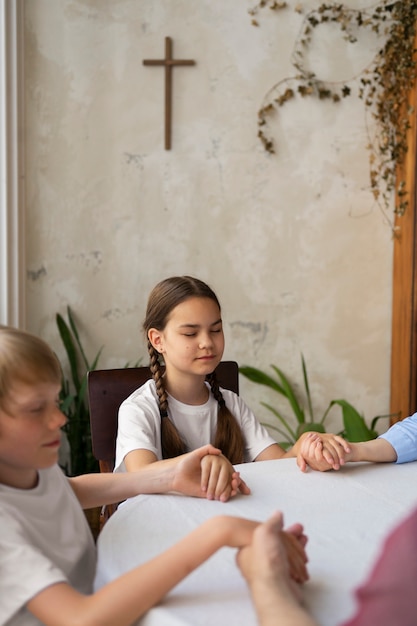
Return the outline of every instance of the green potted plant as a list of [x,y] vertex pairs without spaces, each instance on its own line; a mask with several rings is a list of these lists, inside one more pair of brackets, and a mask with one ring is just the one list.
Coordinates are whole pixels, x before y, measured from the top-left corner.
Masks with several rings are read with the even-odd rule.
[[[60,459],[60,465],[67,475],[76,476],[81,474],[99,472],[98,461],[93,457],[91,442],[91,433],[87,392],[87,372],[96,369],[102,349],[101,347],[91,363],[87,358],[79,336],[78,330],[70,307],[68,305],[67,310],[68,324],[60,314],[56,314],[56,321],[59,333],[66,352],[70,372],[71,380],[66,377],[62,368],[62,379],[60,395],[60,408],[67,418],[67,424],[63,427],[64,439],[61,448],[64,452]],[[96,540],[100,529],[100,506],[84,511],[93,535]],[[65,456],[65,446],[68,450]]]
[[[65,454],[60,454],[60,465],[67,475],[72,476],[89,473],[99,472],[99,465],[92,452],[90,418],[87,394],[87,376],[88,372],[96,369],[103,347],[99,349],[92,361],[88,359],[80,339],[78,329],[71,309],[68,305],[67,310],[68,323],[58,312],[55,317],[60,337],[66,352],[70,374],[70,380],[65,374],[62,367],[62,379],[60,397],[60,409],[67,417],[68,421],[63,428],[64,436],[61,448]],[[90,527],[95,538],[97,538],[100,528],[100,516],[101,506],[85,511]],[[139,366],[140,358],[132,367]],[[129,367],[130,363],[126,363],[124,367]]]
[[324,423],[332,407],[336,405],[341,408],[344,428],[339,434],[351,442],[369,440],[375,438],[377,434],[375,427],[378,420],[383,417],[390,417],[390,415],[378,416],[373,419],[370,428],[366,423],[364,418],[350,403],[343,399],[330,401],[322,416],[316,420],[313,408],[305,358],[301,355],[302,370],[304,387],[306,396],[307,414],[291,382],[281,369],[276,366],[270,365],[277,377],[274,378],[265,372],[257,368],[249,366],[243,366],[239,368],[240,373],[254,383],[268,387],[287,399],[292,413],[292,419],[284,415],[282,411],[265,402],[260,402],[278,419],[279,427],[268,423],[264,425],[278,432],[284,439],[278,443],[286,449],[293,445],[303,432],[309,431],[326,432]]
[[92,454],[90,422],[87,395],[87,371],[96,369],[102,349],[101,347],[91,363],[87,358],[79,336],[78,330],[71,309],[67,306],[68,324],[58,312],[56,319],[58,330],[67,355],[71,377],[71,381],[62,373],[62,386],[60,394],[60,409],[68,418],[67,424],[63,428],[68,440],[70,451],[70,467],[64,468],[72,476],[99,471],[98,463]]

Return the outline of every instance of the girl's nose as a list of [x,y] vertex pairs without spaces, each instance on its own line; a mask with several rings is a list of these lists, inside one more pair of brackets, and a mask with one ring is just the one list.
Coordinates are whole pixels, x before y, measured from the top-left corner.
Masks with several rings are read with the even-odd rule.
[[209,347],[212,345],[212,338],[210,334],[211,333],[205,333],[201,335],[199,343],[199,348],[202,349]]

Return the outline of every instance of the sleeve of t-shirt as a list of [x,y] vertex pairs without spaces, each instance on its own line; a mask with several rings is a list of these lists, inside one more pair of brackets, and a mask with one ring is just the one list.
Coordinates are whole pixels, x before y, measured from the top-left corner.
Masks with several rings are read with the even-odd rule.
[[137,394],[136,392],[123,402],[119,408],[118,419],[118,427],[116,443],[115,472],[125,471],[124,464],[124,458],[129,452],[139,449],[145,449],[154,453],[157,458],[159,458],[159,453],[157,443],[160,438],[160,422],[159,411],[156,416],[157,407],[151,398]]
[[21,527],[18,521],[13,518],[3,509],[0,514],[0,624],[5,624],[20,611],[25,609],[27,602],[44,589],[59,582],[66,582],[67,578],[62,571],[58,568],[33,545]]
[[397,464],[409,462],[417,460],[417,412],[411,416],[403,420],[396,423],[387,430],[389,431],[379,436],[391,444],[395,450],[397,455]]

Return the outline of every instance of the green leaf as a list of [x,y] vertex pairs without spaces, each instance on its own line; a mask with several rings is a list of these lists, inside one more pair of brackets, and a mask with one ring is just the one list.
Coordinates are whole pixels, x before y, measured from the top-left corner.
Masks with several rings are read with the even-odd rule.
[[322,433],[325,433],[326,431],[323,425],[324,424],[312,422],[309,423],[307,422],[305,423],[299,424],[298,428],[297,429],[297,440],[303,433],[311,431]]
[[330,402],[320,421],[319,423],[322,424],[324,424],[324,422],[330,410],[334,404],[333,402]]
[[[293,445],[294,441],[295,443],[295,438],[291,438],[291,442],[288,438],[288,436],[283,430],[276,426],[269,423],[263,422],[262,421],[262,425],[268,429],[271,429],[277,432],[285,438],[286,438],[285,441],[288,446]],[[281,441],[279,445],[283,445]]]
[[92,363],[88,366],[87,371],[92,371],[96,369],[97,369],[97,365],[103,349],[103,345],[99,350]]
[[67,307],[67,312],[70,325],[72,331],[74,336],[81,355],[84,363],[85,369],[88,370],[93,369],[89,364],[87,357],[86,357],[84,349],[80,340],[78,331],[70,306]]
[[374,430],[378,421],[381,419],[386,419],[386,418],[390,419],[393,417],[399,417],[399,413],[395,413],[393,414],[382,415],[376,416],[374,417],[371,423],[371,430]]
[[373,439],[377,436],[377,433],[369,428],[366,424],[364,419],[351,404],[344,400],[334,400],[331,404],[336,404],[341,407],[342,411],[344,426],[344,435],[348,441],[354,442],[367,441]]
[[307,399],[310,417],[311,418],[311,422],[314,422],[314,416],[311,397],[309,385],[307,372],[305,360],[303,354],[301,355],[303,376]]
[[67,354],[71,370],[72,379],[75,387],[78,392],[80,384],[78,370],[77,357],[77,353],[75,345],[69,328],[62,316],[58,313],[56,316],[56,320],[59,332]]
[[[293,428],[290,421],[279,411],[267,403],[261,402],[281,423],[290,436],[293,444],[301,433],[309,430],[326,433],[324,422],[332,407],[336,405],[341,407],[344,425],[344,429],[340,434],[352,442],[372,439],[377,436],[375,429],[376,421],[384,416],[379,416],[373,419],[370,429],[364,419],[352,405],[343,399],[331,401],[319,422],[314,421],[312,402],[306,364],[303,354],[301,354],[302,369],[308,409],[311,419],[310,423],[306,422],[304,411],[289,380],[280,368],[270,365],[277,376],[277,381],[261,370],[250,366],[242,366],[239,371],[251,381],[268,387],[286,398],[298,423],[297,427]],[[282,430],[269,424],[268,426],[277,430],[280,434],[284,434]]]
[[281,381],[282,386],[284,390],[284,394],[287,398],[292,408],[298,422],[303,424],[305,421],[305,417],[304,412],[299,403],[297,399],[294,391],[291,384],[282,371],[277,367],[272,365],[272,367],[279,377]]
[[285,396],[287,395],[284,390],[279,383],[262,371],[256,368],[248,366],[243,366],[239,368],[239,372],[251,381],[255,383],[263,385],[268,387],[272,389]]
[[288,423],[288,422],[279,412],[279,411],[267,403],[263,402],[261,402],[261,406],[262,405],[274,414],[277,418],[283,425],[286,429],[290,435],[293,441],[295,442],[296,438],[296,434],[294,430],[293,431]]
[[61,412],[67,415],[69,410],[71,406],[74,401],[74,396],[72,395],[66,395],[62,400],[60,403],[60,408]]
[[79,402],[81,405],[83,403],[85,398],[86,398],[87,388],[87,372],[83,377],[81,381],[80,387],[78,392],[78,396]]

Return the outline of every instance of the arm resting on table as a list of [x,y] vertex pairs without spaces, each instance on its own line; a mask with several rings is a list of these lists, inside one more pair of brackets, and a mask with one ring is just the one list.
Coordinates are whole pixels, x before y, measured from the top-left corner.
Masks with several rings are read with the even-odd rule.
[[46,626],[115,626],[127,626],[133,623],[154,605],[179,582],[223,546],[240,547],[250,542],[254,529],[259,523],[240,518],[224,516],[218,516],[208,520],[172,547],[147,563],[134,569],[108,584],[91,596],[82,595],[66,583],[54,584],[37,594],[27,605],[28,610]]

